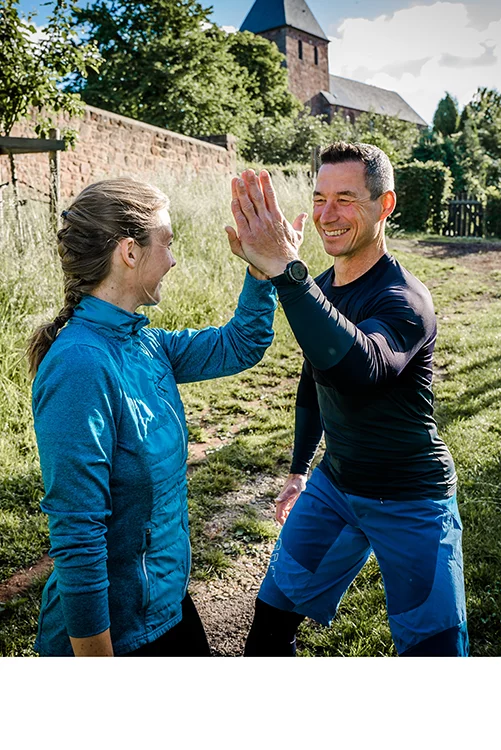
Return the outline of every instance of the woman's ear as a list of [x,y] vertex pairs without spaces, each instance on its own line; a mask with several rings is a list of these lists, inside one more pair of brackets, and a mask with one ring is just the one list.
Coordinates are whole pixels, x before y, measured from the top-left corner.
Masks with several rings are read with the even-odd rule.
[[117,244],[116,252],[117,250],[120,257],[127,267],[131,268],[131,269],[136,267],[139,257],[137,245],[133,239],[129,237],[124,237]]

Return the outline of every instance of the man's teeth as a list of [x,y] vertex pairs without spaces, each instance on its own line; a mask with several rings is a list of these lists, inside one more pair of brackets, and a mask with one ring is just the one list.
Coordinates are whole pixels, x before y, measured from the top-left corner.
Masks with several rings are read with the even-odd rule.
[[348,229],[340,229],[342,230],[337,230],[329,232],[330,231],[324,230],[325,235],[329,237],[331,237],[340,236],[350,230]]

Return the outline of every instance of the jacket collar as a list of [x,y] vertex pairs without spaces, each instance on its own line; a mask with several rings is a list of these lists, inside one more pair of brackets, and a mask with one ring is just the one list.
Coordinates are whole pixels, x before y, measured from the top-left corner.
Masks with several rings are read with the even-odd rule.
[[135,333],[145,326],[149,324],[149,319],[145,316],[137,313],[133,313],[91,295],[85,295],[80,302],[75,308],[71,320],[77,320],[86,323],[90,323],[98,327],[106,334],[123,338]]

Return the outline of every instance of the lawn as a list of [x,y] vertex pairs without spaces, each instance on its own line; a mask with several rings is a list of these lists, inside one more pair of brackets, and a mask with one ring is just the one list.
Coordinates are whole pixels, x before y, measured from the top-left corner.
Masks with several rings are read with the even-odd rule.
[[[432,289],[439,323],[435,381],[436,411],[440,432],[453,453],[459,477],[458,499],[465,529],[464,544],[467,597],[472,655],[501,655],[501,469],[499,455],[501,372],[499,349],[501,334],[501,260],[497,268],[468,268],[458,259],[424,257],[423,253],[398,250],[396,256]],[[225,493],[250,484],[257,473],[286,476],[293,433],[295,387],[302,357],[280,310],[276,318],[276,338],[261,364],[250,371],[224,380],[181,386],[193,450],[199,443],[219,445],[190,467],[189,484],[195,577],[231,576],[234,556],[242,549],[241,538],[251,545],[273,537],[273,526],[246,512],[227,530],[233,544],[204,534],[205,523],[223,506]],[[0,419],[3,429],[0,438],[0,581],[37,561],[48,548],[47,523],[39,508],[42,488],[31,415],[30,388],[24,351],[27,338],[37,324],[56,314],[61,298],[61,278],[54,252],[54,242],[44,212],[35,206],[25,206],[23,235],[20,239],[7,217],[0,249],[0,306],[3,324],[0,333]],[[228,182],[222,179],[192,180],[163,186],[171,198],[177,264],[164,287],[164,298],[158,308],[144,310],[154,325],[175,328],[223,323],[232,315],[244,274],[244,263],[230,255],[223,226],[230,221]],[[308,622],[300,628],[300,655],[395,655],[386,620],[383,587],[376,562],[372,557],[341,604],[339,615],[330,629]],[[42,581],[36,579],[27,593],[0,606],[0,655],[31,655]],[[304,177],[277,180],[278,193],[287,215],[292,218],[310,205],[311,186]],[[303,255],[314,274],[325,268],[325,259],[310,221],[307,226]]]

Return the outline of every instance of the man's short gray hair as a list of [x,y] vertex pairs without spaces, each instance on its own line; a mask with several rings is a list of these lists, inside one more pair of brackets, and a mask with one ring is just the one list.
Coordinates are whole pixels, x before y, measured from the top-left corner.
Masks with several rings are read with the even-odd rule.
[[394,181],[393,168],[389,159],[385,152],[373,145],[361,143],[348,143],[340,141],[332,144],[323,149],[320,155],[321,164],[332,164],[348,162],[362,162],[365,166],[365,177],[366,185],[370,193],[371,200],[375,200],[384,193],[390,190],[394,190]]

